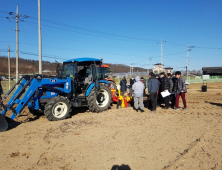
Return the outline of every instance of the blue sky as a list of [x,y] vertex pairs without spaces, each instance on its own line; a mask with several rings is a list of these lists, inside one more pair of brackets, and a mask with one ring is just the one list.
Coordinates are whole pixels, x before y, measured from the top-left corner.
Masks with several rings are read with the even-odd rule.
[[[130,65],[130,63],[135,63],[135,66],[147,68],[147,55],[150,59],[149,64],[149,68],[153,68],[153,64],[161,62],[161,45],[157,43],[162,39],[167,42],[163,44],[163,59],[165,67],[172,67],[176,70],[185,69],[187,58],[187,43],[191,46],[195,46],[189,54],[190,59],[189,70],[198,70],[203,67],[212,66],[222,66],[222,24],[221,20],[222,12],[222,0],[216,0],[154,0],[150,1],[146,0],[114,0],[110,1],[98,0],[74,0],[76,1],[41,0],[41,7],[42,29],[42,48],[43,60],[50,61],[57,61],[61,62],[70,58],[87,57],[103,58],[105,63],[118,63]],[[38,60],[38,0],[0,0],[0,55],[7,55],[6,49],[9,44],[11,49],[15,50],[16,35],[15,30],[15,20],[11,19],[7,21],[6,17],[10,17],[7,12],[16,12],[16,4],[19,4],[19,13],[30,17],[19,23],[19,47],[20,53],[19,57]],[[15,52],[10,55],[15,57]]]

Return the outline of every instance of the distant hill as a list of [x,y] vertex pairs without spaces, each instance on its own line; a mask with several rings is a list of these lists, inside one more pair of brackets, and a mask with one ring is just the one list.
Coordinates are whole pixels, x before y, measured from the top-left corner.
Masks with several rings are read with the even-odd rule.
[[[126,73],[130,72],[130,67],[124,64],[112,64],[111,63],[110,68],[113,72],[114,73]],[[138,72],[136,71],[141,72],[146,72],[147,70],[143,68],[138,67],[134,67],[134,72]]]
[[[38,60],[27,59],[19,58],[19,74],[33,74],[38,73],[39,68],[39,64]],[[8,74],[8,58],[4,56],[0,56],[0,73],[1,75]],[[43,61],[42,64],[42,70],[48,70],[53,71],[53,72],[49,74],[55,74],[55,70],[57,65],[56,63],[52,63],[48,61]],[[10,62],[11,66],[11,72],[12,76],[15,75],[16,69],[16,58],[11,58]]]
[[[39,64],[38,60],[27,59],[19,58],[19,74],[33,74],[38,73],[39,65]],[[126,65],[122,64],[112,64],[111,63],[110,68],[113,72],[114,73],[125,73],[130,72],[130,67]],[[5,56],[0,56],[0,74],[3,75],[7,75],[8,73],[8,58]],[[51,72],[45,74],[56,74],[55,70],[56,70],[57,63],[53,62],[45,61],[43,61],[42,66],[43,67],[42,70],[48,70]],[[11,63],[11,74],[14,75],[15,75],[16,69],[16,60],[13,56],[10,61]],[[145,72],[146,70],[146,69],[135,67],[134,70],[136,72]]]

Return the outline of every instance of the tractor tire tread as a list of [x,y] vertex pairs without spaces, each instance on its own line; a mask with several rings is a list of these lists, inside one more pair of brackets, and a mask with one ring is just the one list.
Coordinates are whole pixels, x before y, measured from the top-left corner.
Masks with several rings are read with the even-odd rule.
[[[44,114],[49,121],[54,121],[66,119],[66,118],[70,117],[70,115],[71,111],[72,111],[70,102],[66,97],[62,96],[57,96],[53,98],[49,100],[48,100],[45,106]],[[65,116],[61,118],[57,118],[53,116],[52,111],[53,105],[54,105],[58,102],[60,101],[64,101],[63,102],[67,103],[68,107],[68,112]]]
[[96,102],[96,99],[95,88],[92,89],[90,94],[87,98],[89,111],[91,112],[95,112],[97,113],[102,112],[109,109],[111,106],[111,91],[109,89],[108,85],[104,83],[100,83],[100,88],[108,90],[107,91],[109,96],[108,103],[105,107],[99,107]]

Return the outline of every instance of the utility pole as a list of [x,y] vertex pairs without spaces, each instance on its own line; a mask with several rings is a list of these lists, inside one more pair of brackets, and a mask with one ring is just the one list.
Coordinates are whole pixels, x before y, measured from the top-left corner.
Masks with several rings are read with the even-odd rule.
[[40,0],[38,0],[38,25],[39,39],[39,74],[42,74],[42,47],[41,40],[42,42],[41,37],[41,7]]
[[189,53],[190,49],[189,48],[189,43],[187,46],[187,66],[186,67],[187,77],[188,79],[188,72],[189,58]]
[[189,59],[189,53],[192,49],[193,48],[196,46],[189,46],[189,43],[187,46],[187,66],[186,67],[187,77],[188,79],[188,73]]
[[149,77],[149,57],[147,57],[147,74]]
[[147,74],[149,77],[149,61],[152,59],[148,57],[147,57]]
[[16,20],[16,82],[18,82],[18,73],[19,75],[18,70],[18,65],[19,51],[19,45],[18,34],[19,28],[18,30],[19,26],[18,28],[19,19],[18,6],[17,4]]
[[[13,12],[9,12],[9,15],[13,16],[12,17],[12,19],[16,19],[16,31],[15,29],[16,33],[16,82],[18,82],[18,75],[19,77],[18,67],[19,51],[19,33],[18,35],[19,29],[19,21],[23,21],[22,22],[25,20],[21,20],[20,17],[23,18],[21,19],[27,18],[30,16],[26,15],[19,14],[18,7],[18,6],[17,4],[16,13],[15,15]],[[5,17],[9,20],[10,22],[10,18],[9,17]]]
[[8,70],[9,78],[8,76],[9,80],[9,91],[11,88],[10,83],[11,79],[10,72],[10,46],[8,44]]
[[132,68],[132,75],[133,77],[133,72],[134,66],[133,68],[134,63],[131,63],[132,67],[131,70]]
[[162,37],[161,40],[161,42],[156,44],[161,44],[161,63],[163,66],[163,44],[167,41],[162,41]]
[[131,74],[131,63],[130,66],[130,79],[132,77]]

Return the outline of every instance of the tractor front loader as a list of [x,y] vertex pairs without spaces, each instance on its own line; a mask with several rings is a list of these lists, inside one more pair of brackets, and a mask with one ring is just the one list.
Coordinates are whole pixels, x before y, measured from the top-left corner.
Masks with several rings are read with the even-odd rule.
[[[8,127],[8,123],[5,118],[6,113],[10,110],[12,111],[10,118],[13,119],[28,105],[30,112],[37,112],[40,110],[44,111],[44,114],[48,120],[53,121],[62,120],[70,117],[70,113],[74,107],[88,107],[91,112],[101,112],[106,110],[110,107],[111,103],[111,92],[109,88],[108,83],[102,76],[101,71],[99,71],[102,61],[98,59],[90,58],[78,58],[72,60],[64,61],[62,68],[57,68],[58,72],[58,76],[45,76],[37,74],[32,76],[28,75],[23,76],[9,92],[5,95],[0,103],[3,109],[0,115],[0,132],[6,131]],[[12,92],[18,85],[18,87],[6,105],[3,104],[3,102]]]

